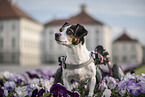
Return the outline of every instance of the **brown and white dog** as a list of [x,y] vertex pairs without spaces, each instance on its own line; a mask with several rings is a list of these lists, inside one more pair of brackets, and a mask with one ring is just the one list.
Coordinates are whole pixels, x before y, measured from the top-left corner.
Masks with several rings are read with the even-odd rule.
[[60,29],[58,33],[55,33],[55,40],[56,40],[58,44],[63,45],[67,47],[67,51],[66,49],[67,54],[66,65],[69,64],[76,66],[76,65],[85,64],[85,65],[78,68],[63,68],[63,82],[65,86],[68,90],[71,90],[71,81],[73,80],[77,82],[82,84],[83,83],[88,83],[89,87],[89,92],[88,96],[92,96],[94,92],[94,88],[96,83],[96,69],[95,65],[93,61],[90,61],[89,64],[86,64],[90,58],[91,58],[90,53],[87,49],[85,43],[84,38],[87,34],[88,33],[86,29],[82,26],[80,24],[74,25],[70,25],[69,23],[65,23]]

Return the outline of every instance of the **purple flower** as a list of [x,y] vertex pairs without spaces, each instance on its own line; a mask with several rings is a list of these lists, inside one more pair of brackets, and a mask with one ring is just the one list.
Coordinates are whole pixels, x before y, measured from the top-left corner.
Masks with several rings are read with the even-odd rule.
[[105,91],[103,93],[102,97],[111,97],[111,90],[107,89],[105,89]]
[[145,77],[145,74],[143,73],[142,72],[142,76]]
[[33,79],[28,81],[29,84],[31,85],[35,84],[33,85],[39,85],[40,79],[36,78]]
[[103,80],[106,80],[110,77],[107,76],[105,76]]
[[37,97],[35,96],[40,97],[44,94],[42,93],[45,93],[45,91],[46,90],[42,89],[38,92],[38,89],[36,89],[32,92],[32,96],[30,97]]
[[69,95],[72,95],[74,97],[79,97],[79,93],[77,91],[71,92],[73,91],[67,91]]
[[37,88],[32,87],[29,85],[28,84],[26,90],[28,91],[28,95],[31,96],[32,96],[32,92]]
[[4,82],[3,79],[0,79],[0,85],[1,87],[4,86]]
[[51,86],[53,87],[50,88],[50,93],[49,97],[51,97],[52,94],[54,97],[65,96],[63,97],[68,97],[67,92],[67,90],[63,85],[59,84],[55,84]]
[[8,78],[8,81],[15,81],[16,77],[15,79],[15,75],[11,76]]
[[33,74],[29,72],[26,72],[32,80],[34,78],[38,78],[40,77],[36,74]]
[[45,69],[41,70],[43,69],[37,69],[36,71],[38,75],[38,72],[40,76],[45,79],[49,79],[52,74],[52,72],[47,68]]
[[15,82],[19,85],[23,84],[22,83],[22,80],[21,79],[17,79],[17,82]]
[[119,82],[117,88],[116,87],[116,92],[120,92],[118,93],[122,96],[125,96],[126,92],[126,82],[127,81],[123,80]]
[[24,97],[28,95],[28,91],[26,91],[27,87],[27,86],[20,87],[20,86],[16,88],[15,87],[15,91],[18,97]]
[[28,73],[25,72],[21,74],[26,80],[30,80],[30,78],[28,74]]
[[16,76],[16,80],[15,80],[18,85],[20,85],[24,84],[25,80],[25,79],[23,75],[16,75],[15,78]]
[[8,89],[6,87],[2,87],[2,88],[4,91],[4,95],[7,97],[8,95]]
[[124,80],[128,81],[128,80],[132,79],[136,79],[135,74],[128,73],[124,76]]
[[67,90],[63,85],[59,84],[55,84],[51,86],[53,87],[50,88],[50,95],[48,97],[54,96],[55,97],[63,97],[61,96],[66,97],[70,97],[67,95],[70,95],[74,97],[79,97],[79,96],[78,92],[72,92]]
[[107,85],[108,85],[110,89],[114,89],[116,86],[116,80],[114,78],[110,77],[107,79]]
[[4,90],[0,88],[0,97],[4,97]]
[[126,92],[126,87],[122,88],[119,92],[119,93],[121,96],[125,96]]
[[78,88],[78,84],[79,83],[75,82],[72,84],[73,88],[73,89]]
[[145,82],[145,77],[143,73],[141,77],[140,76],[140,81],[141,81]]
[[12,81],[4,83],[5,88],[6,87],[10,87],[14,89],[15,87],[16,89],[16,85],[15,82]]
[[127,85],[131,85],[132,83],[136,83],[136,79],[129,79],[126,83]]
[[38,89],[36,89],[32,92],[32,96],[30,97],[36,97],[36,96],[38,93]]
[[42,93],[45,93],[45,90],[43,89],[41,89],[38,93],[38,97],[40,97],[44,94]]
[[7,71],[6,71],[2,73],[1,73],[4,78],[9,79],[9,78],[14,76],[14,74]]
[[145,82],[143,81],[139,82],[139,83],[141,86],[141,92],[144,93],[145,93]]
[[47,91],[48,90],[50,90],[50,88],[52,85],[52,83],[48,80],[45,79],[44,81],[42,78],[41,83],[42,87]]
[[98,88],[98,89],[102,91],[106,89],[107,88],[108,88],[105,82],[105,80],[102,80],[101,84],[100,82]]
[[138,81],[142,79],[142,76],[140,75],[136,75],[136,77]]
[[136,95],[136,96],[140,94],[141,90],[141,86],[138,82],[137,84],[136,81],[132,79],[130,79],[127,83],[127,88],[128,92],[130,92],[132,94]]

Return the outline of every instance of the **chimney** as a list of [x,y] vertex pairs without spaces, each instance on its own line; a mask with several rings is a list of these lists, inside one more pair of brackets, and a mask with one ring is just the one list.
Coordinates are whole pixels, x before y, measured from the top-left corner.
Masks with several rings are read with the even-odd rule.
[[87,7],[84,3],[82,6],[81,4],[81,12],[83,12],[87,13]]

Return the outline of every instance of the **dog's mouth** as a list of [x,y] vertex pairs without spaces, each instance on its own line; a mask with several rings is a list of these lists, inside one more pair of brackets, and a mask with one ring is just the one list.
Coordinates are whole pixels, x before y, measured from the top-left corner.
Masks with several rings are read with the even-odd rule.
[[62,41],[58,39],[54,39],[56,40],[58,44],[64,44],[68,42],[66,41]]
[[58,44],[63,44],[61,45],[66,44],[67,44],[67,41],[65,40],[61,40],[60,38],[61,34],[57,33],[55,35],[55,39]]

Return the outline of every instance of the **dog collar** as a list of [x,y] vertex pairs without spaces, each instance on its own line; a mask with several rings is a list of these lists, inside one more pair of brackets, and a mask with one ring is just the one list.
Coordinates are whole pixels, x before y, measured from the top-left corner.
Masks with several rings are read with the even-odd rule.
[[86,66],[93,62],[92,56],[89,60],[84,63],[80,64],[75,65],[77,64],[65,64],[65,68],[63,69],[78,69]]

